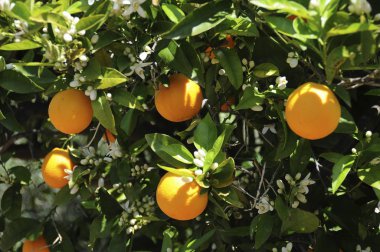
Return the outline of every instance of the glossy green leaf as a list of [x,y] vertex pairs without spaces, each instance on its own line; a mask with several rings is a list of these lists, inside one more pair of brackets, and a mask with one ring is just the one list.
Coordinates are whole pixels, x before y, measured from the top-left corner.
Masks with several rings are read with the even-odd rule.
[[279,75],[279,69],[274,65],[270,63],[262,63],[254,68],[253,73],[256,77],[261,78],[266,78]]
[[306,19],[310,17],[308,10],[302,5],[294,1],[284,0],[249,0],[249,2],[260,7],[270,10],[276,10],[280,12],[285,13],[291,14],[299,17],[306,18]]
[[39,48],[42,46],[41,44],[34,42],[30,40],[21,40],[23,41],[7,44],[0,46],[0,50],[7,51],[14,51],[25,50],[29,50]]
[[185,164],[192,164],[194,158],[190,151],[184,146],[181,144],[169,144],[171,145],[163,146],[161,149],[161,151],[165,152],[172,157],[177,160]]
[[224,161],[218,165],[218,166],[212,173],[210,177],[211,185],[216,188],[220,188],[228,186],[232,183],[234,179],[235,169],[235,163],[233,158],[230,157]]
[[222,49],[215,50],[215,55],[218,60],[219,60],[220,64],[225,71],[228,78],[231,83],[235,89],[239,89],[243,83],[243,73],[242,68],[241,61],[235,49],[222,48]]
[[374,166],[372,167],[363,169],[359,169],[357,173],[360,180],[378,190],[380,190],[380,166]]
[[115,122],[114,115],[113,115],[109,101],[107,100],[105,96],[99,96],[97,100],[93,101],[92,102],[92,106],[94,114],[94,117],[98,119],[101,124],[102,125],[112,133],[112,134],[117,135],[116,129],[115,126]]
[[207,150],[211,149],[214,143],[217,138],[217,130],[216,126],[211,117],[208,113],[199,123],[194,132],[194,145],[195,145],[197,149],[203,149],[207,151]]
[[112,68],[106,68],[104,71],[103,76],[100,77],[100,84],[95,88],[100,89],[105,89],[113,87],[121,84],[126,82],[128,80],[126,76],[117,70]]
[[153,133],[155,134],[149,134],[145,135],[145,139],[147,140],[148,144],[155,153],[163,160],[169,164],[174,166],[175,167],[183,168],[185,164],[181,162],[174,158],[166,152],[163,150],[166,146],[174,144],[178,145],[182,145],[182,143],[175,139],[167,135],[163,134]]
[[337,163],[336,162],[332,170],[332,192],[335,193],[343,182],[347,176],[350,171],[355,160],[355,156],[345,156],[341,157]]
[[99,199],[99,203],[101,211],[107,218],[111,218],[115,217],[120,214],[123,210],[120,205],[113,196],[110,195],[104,188],[100,188],[98,194]]
[[253,87],[247,87],[244,91],[243,95],[240,100],[238,104],[235,108],[237,110],[245,109],[249,109],[255,106],[257,106],[262,105],[262,104],[264,101],[264,95],[259,94],[255,91]]
[[162,9],[167,16],[172,22],[177,23],[182,20],[185,16],[185,14],[181,9],[174,5],[173,4],[163,3],[162,5]]
[[38,85],[33,81],[29,78],[18,72],[11,70],[0,71],[0,87],[13,92],[18,93],[24,94],[31,93],[39,92],[43,91],[43,88]]
[[21,216],[22,198],[21,191],[20,193],[21,188],[20,184],[16,183],[9,187],[3,194],[1,200],[1,207],[2,213],[5,217],[9,219],[13,219],[17,218]]
[[290,170],[292,175],[295,176],[298,172],[302,173],[305,169],[307,166],[312,155],[312,150],[309,141],[305,139],[301,139],[297,141],[297,146],[295,150],[290,157]]
[[184,38],[188,36],[194,36],[202,33],[209,30],[214,27],[221,23],[225,18],[226,13],[224,11],[228,10],[231,5],[231,1],[218,0],[214,0],[206,4],[201,7],[197,8],[190,13],[178,23],[170,30],[161,36],[167,39],[179,39]]
[[257,227],[256,225],[255,244],[255,249],[258,249],[264,245],[264,244],[269,238],[272,232],[273,227],[274,223],[274,219],[273,216],[268,213],[260,215],[259,214],[258,220]]
[[130,108],[135,109],[137,109],[141,111],[144,111],[144,109],[141,104],[136,97],[129,92],[123,89],[117,89],[112,92],[112,100],[119,104],[120,105]]
[[377,25],[365,23],[352,23],[348,25],[335,27],[330,30],[327,32],[327,36],[330,37],[344,35],[351,34],[364,31],[371,31],[378,30],[380,27]]
[[97,14],[95,15],[89,16],[81,18],[79,22],[76,25],[76,30],[78,31],[87,30],[95,26],[102,21],[105,17],[105,15],[101,14]]
[[195,239],[188,243],[186,247],[187,247],[188,250],[196,251],[201,248],[204,244],[212,239],[215,234],[216,229],[213,229],[204,234],[200,237],[196,239]]

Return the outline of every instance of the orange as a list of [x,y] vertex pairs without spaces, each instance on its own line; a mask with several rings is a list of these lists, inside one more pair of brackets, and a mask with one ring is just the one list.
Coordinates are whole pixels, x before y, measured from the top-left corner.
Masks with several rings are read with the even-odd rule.
[[231,108],[231,106],[235,104],[235,98],[233,97],[229,97],[227,101],[225,102],[227,103],[222,104],[221,108],[219,109],[223,112],[228,112]]
[[68,134],[72,134],[79,133],[88,127],[92,120],[93,112],[90,99],[85,95],[82,91],[74,89],[67,89],[69,90],[62,91],[56,94],[51,101],[49,107],[48,111],[49,117],[52,123],[56,129],[64,133]]
[[29,240],[25,240],[23,244],[22,251],[23,252],[50,252],[49,248],[43,236],[40,236],[40,237],[33,241]]
[[67,169],[73,171],[74,165],[70,158],[68,150],[58,148],[54,148],[51,152],[48,153],[44,159],[42,166],[42,172],[43,178],[46,184],[53,188],[61,188],[65,186],[69,181],[64,177],[68,175],[64,170]]
[[170,121],[175,122],[180,122],[188,120],[192,118],[200,111],[202,103],[203,97],[201,89],[199,85],[195,82],[189,79],[183,74],[175,74],[169,77],[170,86],[168,87],[161,85],[155,94],[155,103],[157,110],[161,116]]
[[285,114],[287,122],[292,131],[304,138],[312,140],[324,138],[333,132],[337,128],[341,114],[341,108],[339,102],[333,92],[325,85],[309,82],[300,86],[290,94],[287,102]]
[[200,194],[201,188],[195,181],[190,182],[184,177],[168,172],[161,179],[158,186],[156,193],[156,197],[157,203],[160,209],[168,216],[174,219],[179,220],[188,220],[193,219],[200,215],[205,209],[207,205],[208,201],[208,193]]
[[115,143],[116,139],[114,135],[107,129],[106,128],[106,132],[103,134],[102,139],[107,142],[111,143]]
[[213,51],[212,47],[208,47],[207,49],[206,47],[205,53],[211,60],[215,58],[216,57]]
[[229,48],[233,48],[235,47],[235,43],[231,35],[227,35],[226,37],[226,41],[221,47]]

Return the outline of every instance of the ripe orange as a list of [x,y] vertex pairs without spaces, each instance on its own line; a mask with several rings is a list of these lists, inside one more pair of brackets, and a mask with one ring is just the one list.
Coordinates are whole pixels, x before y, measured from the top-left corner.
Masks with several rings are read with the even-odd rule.
[[114,135],[107,129],[106,128],[106,132],[103,134],[102,139],[107,142],[111,143],[115,143],[116,139]]
[[290,128],[298,135],[304,138],[312,140],[323,138],[332,133],[337,128],[341,114],[341,110],[339,102],[334,94],[327,86],[320,84],[309,82],[299,87],[291,93],[288,99],[285,113],[287,122]]
[[25,240],[23,244],[22,251],[23,252],[50,252],[49,248],[43,236],[40,236],[40,237],[33,241],[29,240]]
[[73,170],[74,165],[70,158],[68,150],[58,148],[54,148],[51,152],[48,153],[44,159],[42,166],[42,172],[43,178],[46,184],[53,188],[61,188],[65,186],[69,181],[64,177],[68,175],[64,170],[66,169]]
[[235,98],[233,97],[229,97],[227,101],[225,102],[227,103],[222,104],[221,108],[219,109],[223,112],[228,112],[230,110],[231,106],[235,104]]
[[88,127],[92,120],[93,112],[90,99],[85,95],[82,91],[74,89],[67,89],[69,90],[62,91],[56,94],[50,102],[48,112],[50,120],[57,130],[67,134],[73,134],[78,133],[82,131]]
[[159,208],[168,216],[174,219],[179,220],[188,220],[193,219],[200,215],[205,209],[207,205],[208,201],[208,193],[200,194],[201,188],[195,181],[189,182],[184,177],[168,172],[161,179],[158,186],[156,193],[156,198]]
[[161,85],[155,94],[155,103],[157,110],[161,116],[170,121],[175,122],[180,122],[188,120],[192,118],[200,111],[202,103],[203,97],[201,89],[199,85],[182,74],[175,74],[169,77],[170,86],[168,87]]

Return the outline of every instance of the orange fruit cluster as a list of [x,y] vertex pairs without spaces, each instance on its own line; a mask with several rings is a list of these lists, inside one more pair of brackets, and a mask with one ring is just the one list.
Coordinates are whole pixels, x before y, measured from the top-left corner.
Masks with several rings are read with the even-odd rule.
[[68,150],[58,148],[54,148],[50,153],[48,153],[44,159],[42,166],[42,175],[44,180],[46,184],[52,188],[56,188],[58,189],[64,187],[69,181],[64,177],[68,175],[64,170],[67,169],[72,171],[74,169],[74,165],[70,158]]
[[156,197],[157,203],[159,207],[165,214],[171,218],[178,220],[188,220],[193,219],[200,215],[205,209],[207,205],[208,201],[208,193],[201,194],[201,187],[194,181],[188,181],[189,178],[184,177],[168,172],[161,179],[158,186],[156,193]]
[[320,84],[309,82],[300,86],[292,92],[288,99],[286,106],[285,114],[287,122],[292,131],[303,138],[312,140],[324,138],[333,132],[337,128],[341,114],[341,108],[339,102],[334,94],[327,86]]
[[201,89],[199,85],[182,74],[175,74],[169,77],[169,87],[162,86],[161,84],[155,94],[155,105],[157,110],[161,116],[170,121],[175,122],[180,122],[188,120],[192,118],[200,111],[202,103],[203,97]]
[[59,92],[55,95],[51,101],[49,105],[48,111],[49,117],[52,123],[56,129],[66,134],[73,134],[80,133],[90,125],[93,116],[93,112],[90,99],[85,95],[82,91],[74,89],[70,89]]
[[36,240],[33,241],[29,240],[25,240],[22,247],[22,252],[50,252],[49,248],[43,236],[39,236]]
[[[226,36],[226,41],[219,47],[222,48],[234,48],[235,46],[235,42],[230,34]],[[208,47],[207,49],[206,47],[205,53],[211,60],[215,58],[216,57],[213,51],[213,49],[212,47]]]

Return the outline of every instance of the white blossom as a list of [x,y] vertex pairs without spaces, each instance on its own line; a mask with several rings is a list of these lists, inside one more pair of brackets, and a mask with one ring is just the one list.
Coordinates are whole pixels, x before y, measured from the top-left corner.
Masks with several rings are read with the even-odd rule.
[[274,210],[272,202],[270,200],[268,195],[265,195],[260,198],[255,207],[257,210],[258,208],[258,214],[263,214],[267,212],[272,211]]
[[372,159],[370,162],[371,165],[375,165],[380,164],[380,157],[375,157],[377,158]]
[[251,109],[252,111],[259,112],[263,110],[263,107],[260,105],[255,105],[257,106],[253,106]]
[[184,183],[189,183],[193,182],[194,179],[191,177],[186,176],[182,176],[181,179]]
[[359,15],[364,14],[362,13],[368,14],[371,12],[372,8],[368,1],[366,0],[350,0],[351,4],[348,6],[348,10],[352,13]]
[[271,124],[267,125],[264,125],[262,132],[263,135],[267,133],[268,131],[268,130],[274,134],[277,134],[277,132],[275,128],[275,124]]
[[379,13],[375,15],[374,18],[375,21],[380,21],[380,13]]
[[70,190],[70,194],[72,194],[72,195],[77,193],[79,189],[79,187],[76,183]]
[[13,1],[9,0],[0,0],[0,11],[11,11],[15,5],[16,4],[11,2]]
[[85,95],[91,97],[89,98],[93,101],[97,99],[97,90],[92,87],[93,86],[88,86],[86,92],[85,90]]
[[298,56],[296,52],[289,52],[288,55],[288,57],[286,61],[290,66],[291,68],[295,68],[298,64]]
[[137,12],[140,17],[146,18],[147,17],[147,13],[145,11],[141,6],[146,0],[124,0],[123,3],[127,4],[130,6],[126,8],[122,14],[125,18],[129,18],[132,13]]
[[104,178],[100,177],[98,180],[98,187],[101,188],[99,187],[104,187]]
[[278,89],[282,90],[285,89],[288,82],[285,76],[280,76],[276,78],[276,82]]
[[64,169],[64,172],[68,175],[64,176],[65,179],[69,181],[72,180],[73,172],[73,170],[68,169]]
[[130,72],[126,74],[126,76],[130,76],[134,73],[136,73],[141,79],[145,80],[145,77],[143,68],[152,64],[152,62],[148,62],[144,63],[142,62],[138,62],[131,66],[130,67],[131,71]]
[[98,34],[94,34],[91,38],[91,42],[92,44],[96,44],[99,40],[99,35]]
[[379,214],[380,212],[380,201],[379,201],[374,211],[375,213]]
[[368,139],[369,138],[372,136],[372,132],[370,131],[366,131],[365,135]]
[[203,171],[200,169],[198,169],[194,171],[194,175],[197,176],[199,176],[203,174]]
[[377,110],[377,114],[380,115],[380,106],[379,105],[375,105],[370,108],[372,108]]
[[116,141],[112,143],[109,144],[109,148],[110,150],[107,154],[106,156],[109,156],[113,158],[114,159],[119,158],[123,156],[120,145],[119,146],[118,141],[116,138]]

